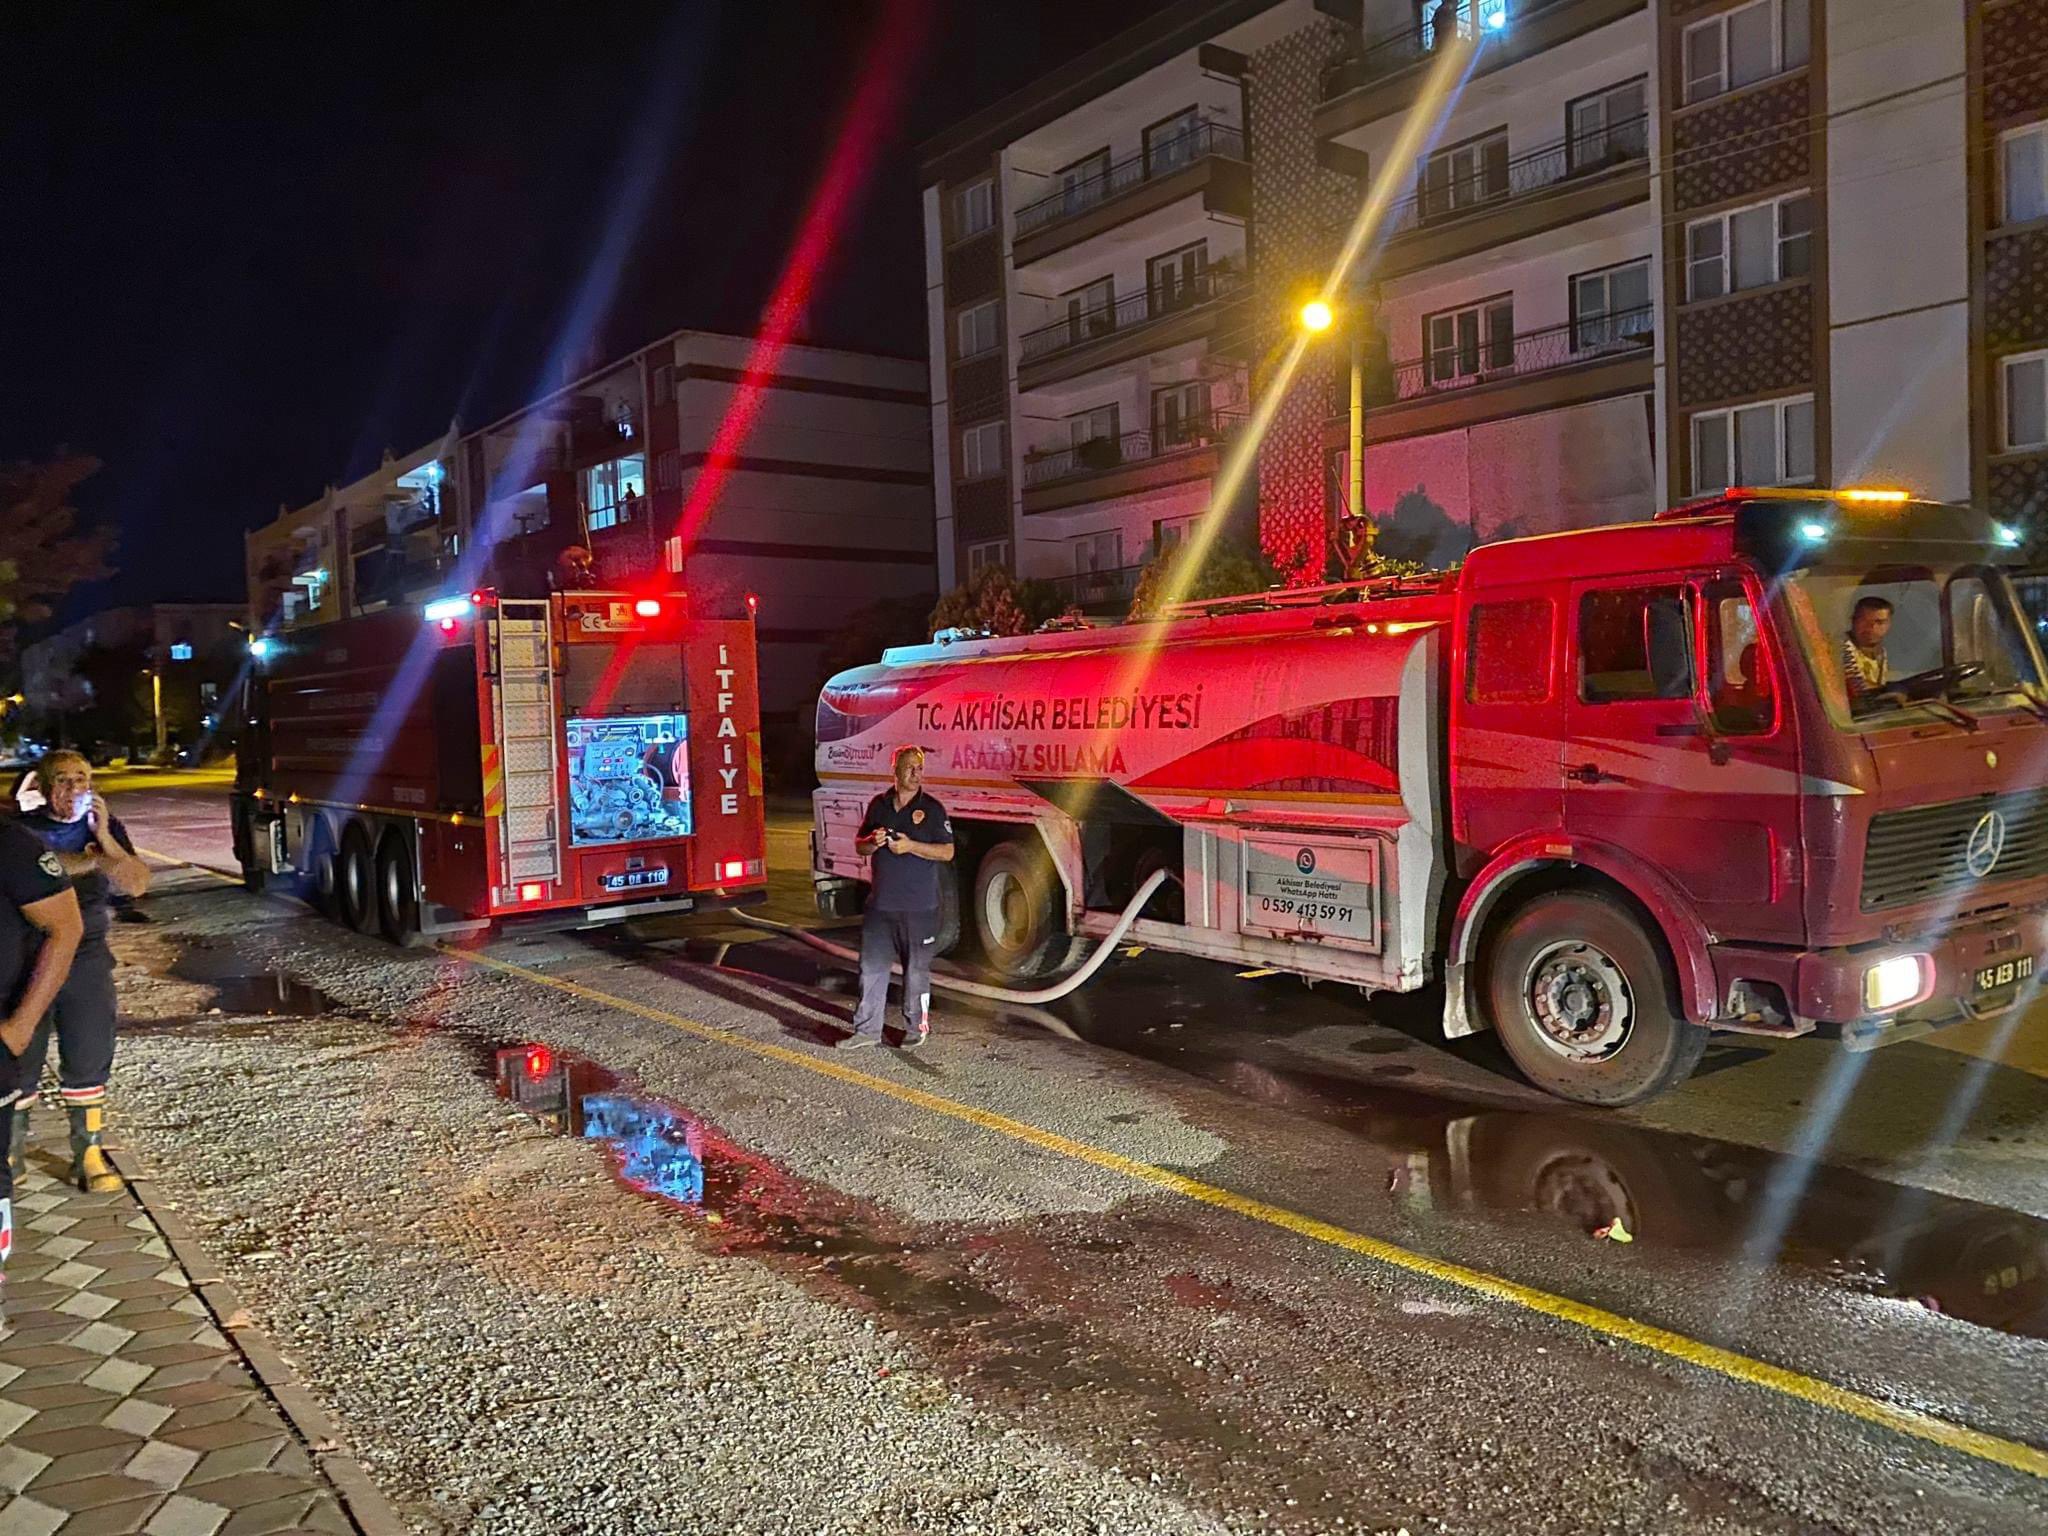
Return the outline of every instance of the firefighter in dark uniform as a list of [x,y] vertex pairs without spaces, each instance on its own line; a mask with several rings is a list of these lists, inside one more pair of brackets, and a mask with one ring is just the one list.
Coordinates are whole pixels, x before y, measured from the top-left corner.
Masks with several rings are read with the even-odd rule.
[[[14,1121],[13,1104],[21,1089],[21,1056],[66,979],[84,931],[78,901],[58,858],[16,824],[0,821],[0,1152],[4,1152]],[[9,1159],[0,1155],[0,1266],[4,1264],[11,1247],[13,1182]]]
[[941,803],[922,790],[923,750],[904,746],[893,756],[894,786],[870,801],[860,830],[859,845],[871,858],[870,885],[863,923],[860,969],[861,999],[843,1049],[881,1041],[892,965],[900,960],[904,969],[903,994],[904,1046],[917,1046],[928,1037],[930,976],[940,918],[940,865],[952,862],[955,850],[950,821]]
[[21,1063],[20,1098],[12,1113],[15,1171],[20,1173],[32,1106],[37,1102],[44,1059],[54,1033],[59,1054],[61,1096],[70,1122],[71,1178],[81,1189],[102,1193],[119,1189],[122,1181],[100,1146],[107,1089],[115,1052],[116,1010],[113,957],[107,940],[113,895],[141,896],[150,886],[150,869],[136,854],[123,826],[93,789],[91,765],[76,752],[47,753],[36,769],[46,805],[22,818],[21,825],[56,857],[62,870],[74,883],[85,931],[69,976]]

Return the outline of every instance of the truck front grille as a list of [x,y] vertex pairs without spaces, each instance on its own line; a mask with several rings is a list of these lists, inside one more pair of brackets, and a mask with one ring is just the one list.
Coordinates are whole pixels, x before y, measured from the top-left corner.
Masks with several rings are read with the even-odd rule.
[[[1861,905],[1866,912],[1914,904],[1982,887],[1987,889],[2048,874],[2048,790],[2029,790],[1883,813],[1872,819],[1864,859]],[[1971,838],[1987,813],[1995,811],[2004,819],[2004,841],[1995,865],[1982,878],[1970,870],[1968,861]]]

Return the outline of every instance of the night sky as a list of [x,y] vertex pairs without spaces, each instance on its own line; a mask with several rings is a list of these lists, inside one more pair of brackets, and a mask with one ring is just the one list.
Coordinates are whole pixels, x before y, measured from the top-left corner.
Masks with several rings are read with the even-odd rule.
[[[78,497],[84,511],[119,525],[118,577],[65,605],[70,617],[110,602],[241,597],[241,531],[444,432],[452,413],[478,426],[561,381],[564,361],[603,361],[676,327],[753,332],[885,6],[836,0],[742,0],[681,4],[48,4],[0,2],[0,459],[46,456],[65,444],[106,461]],[[915,145],[1153,10],[1162,0],[911,0],[913,73],[902,118],[821,281],[805,339],[923,356],[925,348]]]

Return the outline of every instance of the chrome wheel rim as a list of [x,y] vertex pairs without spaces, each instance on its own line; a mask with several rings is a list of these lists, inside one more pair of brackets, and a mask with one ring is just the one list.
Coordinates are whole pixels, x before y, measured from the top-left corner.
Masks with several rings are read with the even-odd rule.
[[1549,944],[1532,959],[1525,974],[1522,992],[1524,1005],[1542,1043],[1555,1054],[1576,1062],[1608,1060],[1627,1044],[1636,1016],[1627,978],[1613,959],[1596,946],[1578,939]]

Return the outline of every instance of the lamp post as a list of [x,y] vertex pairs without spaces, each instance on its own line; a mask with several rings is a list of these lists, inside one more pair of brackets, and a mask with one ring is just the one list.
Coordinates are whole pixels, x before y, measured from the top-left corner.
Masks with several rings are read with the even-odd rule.
[[167,732],[163,707],[162,674],[162,660],[157,656],[152,667],[152,686],[155,744],[155,757],[160,762],[167,753]]
[[[1364,362],[1362,329],[1357,312],[1345,316],[1349,367],[1349,402],[1346,513],[1355,517],[1364,515],[1363,474]],[[1317,299],[1303,305],[1299,319],[1303,329],[1313,335],[1327,332],[1338,319],[1328,302]]]

